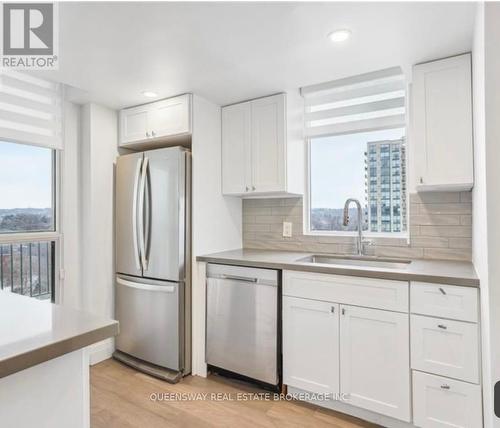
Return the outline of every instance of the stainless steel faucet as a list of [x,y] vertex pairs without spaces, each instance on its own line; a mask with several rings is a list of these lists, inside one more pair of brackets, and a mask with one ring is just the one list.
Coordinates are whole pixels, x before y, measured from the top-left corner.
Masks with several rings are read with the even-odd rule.
[[357,210],[358,229],[357,248],[357,255],[363,255],[363,250],[362,227],[362,208],[358,199],[350,198],[345,201],[343,216],[343,225],[346,226],[349,224],[349,207],[352,201],[355,203]]

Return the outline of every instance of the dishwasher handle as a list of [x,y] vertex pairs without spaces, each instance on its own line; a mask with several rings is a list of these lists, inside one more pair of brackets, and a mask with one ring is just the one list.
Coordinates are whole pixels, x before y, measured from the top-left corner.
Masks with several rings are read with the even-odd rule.
[[223,274],[213,275],[207,275],[207,279],[211,279],[233,281],[251,284],[270,286],[277,287],[277,282],[259,278],[255,277],[248,277],[230,274]]
[[222,279],[232,280],[245,282],[256,283],[258,282],[258,278],[254,277],[247,277],[235,275],[225,274],[223,274],[219,277]]

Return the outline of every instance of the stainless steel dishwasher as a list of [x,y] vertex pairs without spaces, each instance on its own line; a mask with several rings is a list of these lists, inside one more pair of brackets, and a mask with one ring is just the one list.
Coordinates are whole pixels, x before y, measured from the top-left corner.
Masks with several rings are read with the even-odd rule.
[[214,264],[207,264],[207,325],[206,362],[210,366],[224,370],[274,386],[278,386],[280,382],[280,360],[278,304],[279,278],[278,271],[273,270]]

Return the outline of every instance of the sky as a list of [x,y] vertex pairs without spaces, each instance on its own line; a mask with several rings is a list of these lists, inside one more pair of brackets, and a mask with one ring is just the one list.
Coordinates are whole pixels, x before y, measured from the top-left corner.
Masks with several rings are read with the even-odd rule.
[[404,129],[378,131],[313,139],[311,143],[311,208],[343,208],[345,201],[349,198],[357,198],[364,206],[365,194],[365,171],[364,154],[367,142],[373,141],[398,139],[404,136]]
[[0,141],[0,209],[13,208],[47,208],[52,206],[52,151],[49,149],[26,145],[4,142]]

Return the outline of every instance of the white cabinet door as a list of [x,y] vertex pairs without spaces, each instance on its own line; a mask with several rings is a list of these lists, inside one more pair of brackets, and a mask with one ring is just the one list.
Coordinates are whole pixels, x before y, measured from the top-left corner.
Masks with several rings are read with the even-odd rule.
[[331,393],[335,394],[339,392],[339,305],[330,303],[284,296],[283,301],[283,384],[299,388],[314,393]]
[[148,106],[141,106],[123,110],[120,113],[120,144],[125,144],[136,141],[144,140],[150,137],[149,129],[148,116],[149,109]]
[[413,401],[414,423],[417,427],[428,428],[479,428],[483,426],[482,421],[481,386],[414,371],[413,376]]
[[410,379],[409,356],[409,322],[407,314],[379,310],[359,307],[341,305],[340,326],[340,366],[341,392],[349,395],[347,403],[372,411],[406,421],[410,421]]
[[240,194],[251,191],[251,102],[246,102],[222,108],[222,190],[224,195]]
[[412,143],[415,147],[414,155],[416,183],[417,190],[466,190],[472,188],[473,180],[472,117],[471,88],[471,60],[470,53],[437,61],[416,65],[413,71],[413,139]]
[[177,135],[190,132],[190,94],[180,96],[156,102],[149,105],[149,130],[153,138]]
[[478,325],[465,322],[448,320],[416,315],[411,315],[411,358],[412,368],[475,383],[479,383],[479,338]]
[[252,117],[251,121],[252,175],[252,190],[259,192],[271,192],[286,191],[285,168],[285,130],[286,126],[285,119],[285,111],[286,105],[285,98],[285,94],[280,94],[274,96],[258,99],[251,102]]

